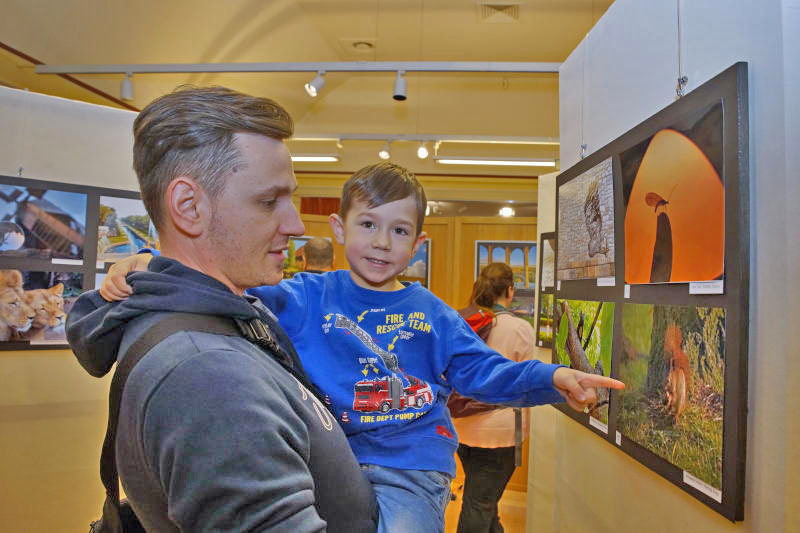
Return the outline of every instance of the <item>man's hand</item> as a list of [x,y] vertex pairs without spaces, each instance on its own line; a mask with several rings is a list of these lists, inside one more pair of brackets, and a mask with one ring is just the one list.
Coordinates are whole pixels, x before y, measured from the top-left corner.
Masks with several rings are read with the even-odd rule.
[[604,388],[623,389],[625,386],[623,382],[614,379],[599,375],[587,373],[565,367],[559,367],[553,375],[553,385],[566,400],[569,406],[578,411],[583,412],[585,408],[590,407],[597,403],[597,397],[595,388],[600,387]]
[[153,255],[145,253],[146,254],[136,254],[121,260],[113,264],[105,277],[99,290],[100,295],[105,299],[109,301],[116,301],[124,299],[132,294],[132,289],[127,283],[125,277],[128,273],[135,271],[145,271]]

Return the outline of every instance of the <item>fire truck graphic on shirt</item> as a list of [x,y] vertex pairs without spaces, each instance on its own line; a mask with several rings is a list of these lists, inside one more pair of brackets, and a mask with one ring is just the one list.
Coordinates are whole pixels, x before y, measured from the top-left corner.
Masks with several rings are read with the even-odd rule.
[[391,371],[393,375],[369,380],[361,380],[354,384],[353,411],[387,413],[391,410],[404,410],[410,408],[420,409],[427,404],[433,404],[433,393],[429,384],[415,377],[405,373],[399,366],[397,355],[385,350],[375,343],[371,336],[353,321],[345,316],[336,313],[333,326],[338,329],[344,329],[350,332],[383,361],[384,365]]

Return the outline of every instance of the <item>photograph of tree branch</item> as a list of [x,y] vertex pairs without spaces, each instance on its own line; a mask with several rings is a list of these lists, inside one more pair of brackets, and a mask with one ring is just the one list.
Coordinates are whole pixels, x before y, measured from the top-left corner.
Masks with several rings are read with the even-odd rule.
[[[604,302],[559,299],[554,309],[556,334],[554,363],[559,363],[584,372],[610,376],[613,340],[615,303]],[[590,416],[606,424],[608,420],[609,389],[598,389],[598,403],[589,412]]]

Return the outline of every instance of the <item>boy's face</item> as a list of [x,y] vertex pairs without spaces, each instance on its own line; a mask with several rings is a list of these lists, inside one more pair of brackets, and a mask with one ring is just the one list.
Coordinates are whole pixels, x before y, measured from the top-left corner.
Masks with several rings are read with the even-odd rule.
[[406,269],[412,257],[427,236],[423,233],[416,237],[417,208],[413,197],[409,197],[369,209],[366,202],[359,200],[353,201],[343,221],[337,214],[331,215],[330,222],[337,241],[345,246],[345,253],[351,269],[351,276],[355,283],[364,288],[380,291],[392,291],[401,289],[403,285],[395,278]]

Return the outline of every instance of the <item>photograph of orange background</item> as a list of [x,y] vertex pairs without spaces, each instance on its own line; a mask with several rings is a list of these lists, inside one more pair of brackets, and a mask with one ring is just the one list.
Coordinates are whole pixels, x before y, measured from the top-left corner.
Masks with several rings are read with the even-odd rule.
[[718,103],[682,120],[671,128],[662,129],[648,139],[620,155],[626,208],[624,225],[625,237],[625,282],[631,284],[719,280],[724,272],[724,185],[721,177],[722,155],[722,106]]

